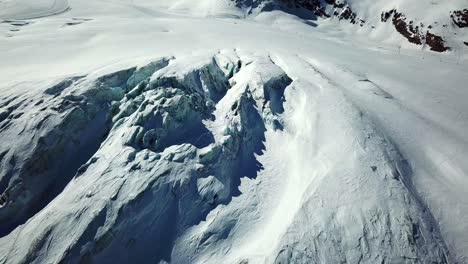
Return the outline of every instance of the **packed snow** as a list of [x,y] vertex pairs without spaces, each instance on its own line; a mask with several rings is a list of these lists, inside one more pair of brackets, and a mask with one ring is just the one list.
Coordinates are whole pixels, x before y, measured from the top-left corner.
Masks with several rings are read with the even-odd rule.
[[5,0],[0,2],[0,17],[3,19],[31,19],[36,18],[45,17],[58,14],[66,11],[69,9],[68,0],[39,0],[35,1],[19,0]]
[[[466,8],[466,1],[366,1],[347,1],[357,15],[375,24],[375,32],[333,19],[309,17],[307,11],[287,6],[270,11],[269,1],[105,0],[0,0],[0,141],[0,263],[468,263],[468,122],[468,45],[457,44],[467,36],[466,29],[448,39],[452,49],[441,54],[410,43],[379,21],[382,12],[396,7],[417,22],[439,17],[449,23],[448,11]],[[444,34],[455,33],[448,27]]]

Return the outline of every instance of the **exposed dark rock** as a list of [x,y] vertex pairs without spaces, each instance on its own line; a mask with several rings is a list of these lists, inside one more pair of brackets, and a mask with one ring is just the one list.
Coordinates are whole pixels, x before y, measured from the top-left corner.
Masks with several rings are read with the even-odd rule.
[[429,32],[427,32],[426,35],[426,44],[429,46],[431,50],[439,52],[443,52],[449,50],[450,50],[450,48],[445,46],[445,44],[443,38],[439,36],[433,34]]
[[462,9],[464,10],[460,10],[451,12],[451,17],[455,25],[456,25],[460,28],[468,27],[468,9]]
[[413,22],[411,21],[407,22],[407,20],[405,16],[401,13],[395,11],[393,15],[393,17],[392,22],[398,32],[406,38],[407,38],[409,42],[419,45],[423,44],[422,43],[422,35],[420,31],[419,30],[419,26],[413,26]]
[[[424,33],[423,29],[425,28],[424,24],[414,25],[414,22],[406,18],[406,16],[395,9],[385,12],[381,13],[381,21],[385,23],[391,18],[396,30],[410,42],[419,45],[427,44],[432,51],[441,52],[445,51],[450,50],[450,47],[447,47],[443,38],[442,37],[428,31]],[[426,28],[432,29],[431,24]]]
[[392,15],[393,15],[397,12],[395,11],[397,10],[393,9],[392,10],[385,12],[384,11],[381,15],[381,21],[383,22],[387,22],[388,19],[392,17]]

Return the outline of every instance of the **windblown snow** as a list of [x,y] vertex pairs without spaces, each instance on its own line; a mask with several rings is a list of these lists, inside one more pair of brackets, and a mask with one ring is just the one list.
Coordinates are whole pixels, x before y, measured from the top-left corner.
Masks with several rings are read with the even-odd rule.
[[[210,0],[197,1],[95,0],[41,1],[3,0],[0,7],[0,107],[0,263],[396,263],[468,263],[468,134],[468,56],[468,46],[458,45],[468,29],[450,39],[451,49],[440,54],[409,43],[405,39],[390,32],[388,25],[378,24],[375,34],[334,20],[309,16],[308,10],[275,1],[244,1]],[[423,21],[444,17],[453,8],[463,10],[464,1],[431,4],[402,1],[347,1],[357,14],[376,24],[382,12],[397,7],[409,17]]]

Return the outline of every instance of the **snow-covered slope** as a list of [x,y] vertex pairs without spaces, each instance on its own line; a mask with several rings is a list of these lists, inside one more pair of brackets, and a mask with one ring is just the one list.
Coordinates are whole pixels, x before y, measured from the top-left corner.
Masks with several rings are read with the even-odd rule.
[[[264,3],[268,3],[267,9],[275,8],[297,13],[299,8],[301,14],[308,11],[325,21],[330,22],[335,28],[338,24],[351,34],[357,33],[378,41],[386,42],[390,44],[409,47],[415,45],[438,52],[443,52],[454,49],[466,49],[468,36],[467,32],[464,28],[468,27],[468,4],[467,0],[445,1],[431,1],[421,0],[417,1],[399,0],[392,1],[380,0],[274,0],[265,0]],[[350,23],[355,26],[345,26]]]
[[[441,54],[404,45],[406,38],[391,35],[395,26],[381,21],[381,11],[395,9],[416,21],[445,16],[446,11],[462,7],[463,1],[424,6],[426,12],[403,1],[348,1],[349,5],[365,22],[362,27],[333,17],[311,19],[309,9],[265,1],[219,1],[69,0],[67,12],[59,13],[48,5],[27,8],[19,1],[0,2],[12,8],[0,14],[5,20],[0,29],[0,263],[391,263],[468,263],[468,202],[468,164],[468,107],[466,103],[468,58],[462,45]],[[326,12],[334,4],[323,4]]]
[[68,0],[38,0],[34,1],[22,0],[4,0],[0,2],[0,18],[5,19],[27,19],[43,17],[58,14],[66,11],[69,9]]

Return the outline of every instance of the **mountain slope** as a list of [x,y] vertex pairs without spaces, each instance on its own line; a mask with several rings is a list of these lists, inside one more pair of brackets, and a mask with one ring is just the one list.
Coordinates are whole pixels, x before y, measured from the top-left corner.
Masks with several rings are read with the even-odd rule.
[[468,13],[468,2],[463,0],[457,1],[407,1],[403,0],[395,1],[328,0],[279,0],[275,1],[266,1],[272,6],[290,11],[297,8],[308,10],[318,17],[352,24],[358,27],[364,27],[364,32],[380,40],[389,41],[389,39],[400,39],[404,37],[411,43],[428,47],[431,51],[442,52],[455,48],[461,50],[468,37],[465,29]]
[[65,12],[69,9],[68,0],[44,0],[32,1],[18,0],[10,1],[12,0],[0,1],[0,18],[5,19],[25,19],[38,18],[53,15],[59,14]]
[[[390,42],[375,45],[382,32],[395,30],[393,24],[378,22],[373,39],[362,35],[373,20],[380,21],[381,11],[396,7],[408,17],[418,17],[419,12],[401,3],[347,2],[357,15],[366,20],[362,27],[339,19],[310,16],[310,9],[260,1],[201,1],[191,5],[189,1],[86,1],[70,0],[68,12],[35,19],[7,21],[0,25],[1,84],[0,89],[0,263],[74,263],[78,262],[119,263],[320,263],[324,262],[371,263],[468,263],[467,206],[465,201],[468,185],[466,159],[468,155],[466,88],[468,59],[461,46],[441,54],[404,45],[397,54],[391,43],[408,43],[403,37],[385,36]],[[444,13],[456,6],[453,2],[428,12]],[[333,4],[323,3],[327,15]]]

